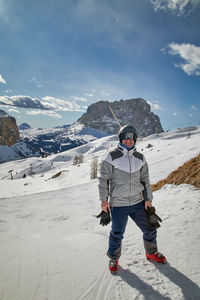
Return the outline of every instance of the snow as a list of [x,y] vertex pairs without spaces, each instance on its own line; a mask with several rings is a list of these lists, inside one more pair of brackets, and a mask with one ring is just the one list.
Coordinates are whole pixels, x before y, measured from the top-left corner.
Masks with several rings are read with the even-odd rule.
[[[100,204],[98,200],[98,179],[90,180],[90,166],[93,155],[98,156],[99,163],[110,148],[114,147],[117,142],[115,136],[108,136],[62,153],[49,156],[43,159],[34,157],[5,163],[0,165],[0,206],[1,210],[0,219],[0,300],[59,299],[104,300],[117,299],[200,299],[200,264],[199,259],[200,237],[199,229],[200,201],[200,191],[191,185],[183,184],[179,186],[167,185],[160,190],[155,192],[153,202],[158,214],[163,220],[161,227],[158,231],[158,249],[166,255],[168,262],[165,266],[150,262],[145,259],[141,232],[133,222],[129,220],[124,238],[119,273],[114,276],[108,272],[108,259],[106,255],[110,225],[103,227],[99,225],[99,221],[94,217],[100,212]],[[152,184],[164,178],[172,171],[191,158],[199,154],[200,144],[200,127],[149,136],[137,142],[137,149],[143,153],[148,161]],[[74,155],[84,154],[84,162],[78,166],[73,165]],[[27,174],[31,167],[35,174],[31,176]],[[9,170],[13,170],[13,180],[11,180]],[[61,176],[51,178],[61,170]],[[153,148],[145,148],[150,143]],[[21,178],[25,172],[27,178]],[[190,138],[187,137],[190,130]]]
[[70,137],[71,140],[81,137],[87,142],[95,139],[96,138],[100,138],[106,135],[106,134],[101,131],[88,127],[86,127],[82,124],[75,122],[75,123],[68,127],[67,129],[64,125],[64,127],[46,128],[42,129],[41,128],[35,129],[27,129],[20,132],[22,137],[32,139],[36,138],[40,135],[47,135],[47,138],[49,134],[51,135],[54,133],[58,134],[60,133],[62,137],[66,137],[64,138]]
[[34,129],[30,128],[28,129],[20,130],[20,134],[21,138],[17,143],[9,147],[8,146],[0,145],[0,163],[4,163],[8,161],[35,156],[41,156],[40,149],[44,152],[53,153],[57,153],[63,150],[66,150],[78,146],[76,145],[84,144],[97,139],[107,136],[107,134],[99,130],[84,126],[85,125],[76,122],[71,125],[65,125],[61,127],[49,128],[42,129],[40,128]]
[[38,155],[38,153],[34,152],[33,151],[26,143],[20,140],[12,146],[0,145],[0,163],[11,160],[21,159],[19,158],[26,157],[36,155]]

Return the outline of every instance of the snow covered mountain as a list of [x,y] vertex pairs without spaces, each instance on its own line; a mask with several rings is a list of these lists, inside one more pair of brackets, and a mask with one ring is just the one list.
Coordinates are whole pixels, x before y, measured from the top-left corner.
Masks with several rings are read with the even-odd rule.
[[23,123],[18,126],[19,130],[31,129],[31,126],[27,123],[23,122],[25,123]]
[[[139,136],[146,136],[155,133],[163,132],[159,117],[152,112],[150,106],[146,100],[138,98],[139,99],[122,100],[113,102],[104,101],[100,101],[89,106],[86,114],[85,114],[75,123],[71,125],[66,125],[53,128],[45,129],[40,128],[36,129],[32,129],[26,122],[19,125],[19,130],[16,125],[16,130],[18,133],[17,139],[13,137],[14,141],[10,144],[6,143],[2,143],[2,147],[0,147],[0,163],[32,156],[45,156],[53,153],[56,154],[77,147],[104,136],[117,133],[119,129],[119,125],[114,118],[109,108],[111,106],[122,126],[123,125],[129,123],[134,125],[137,128]],[[9,126],[4,135],[9,142],[11,139],[11,134],[10,134]],[[27,97],[21,97],[20,100],[20,105],[26,102]],[[37,99],[34,99],[33,104],[38,104]],[[8,148],[3,145],[5,145],[12,146]],[[20,141],[19,138],[19,131],[20,129]],[[17,103],[19,99],[16,99]]]
[[98,130],[92,128],[86,127],[84,125],[77,123],[73,123],[75,124],[46,129],[30,129],[21,131],[20,133],[23,140],[37,151],[50,153],[56,153],[65,151],[87,143],[90,141],[106,136],[106,134]]
[[6,162],[21,159],[34,156],[40,156],[40,153],[36,151],[24,142],[21,140],[11,146],[8,146],[0,145],[0,164],[4,162]]
[[[166,299],[181,300],[200,299],[200,264],[199,259],[200,237],[199,233],[200,197],[200,191],[192,186],[184,184],[178,186],[166,185],[160,190],[153,193],[154,197],[153,203],[157,210],[158,215],[163,219],[161,227],[158,231],[158,249],[166,255],[169,264],[163,265],[149,262],[145,259],[141,232],[132,222],[128,223],[127,229],[123,242],[122,254],[118,275],[112,276],[108,270],[108,259],[106,255],[110,225],[102,227],[94,216],[100,212],[100,204],[98,200],[98,179],[90,180],[91,161],[95,155],[100,163],[109,149],[115,147],[117,142],[115,136],[106,136],[70,150],[43,158],[39,157],[34,157],[1,164],[0,173],[0,205],[1,209],[0,222],[0,296],[1,300],[42,299],[98,300],[123,299],[155,300]],[[151,183],[155,183],[166,176],[191,158],[199,154],[200,144],[200,127],[193,127],[152,136],[137,141],[137,150],[144,154],[149,164]],[[79,165],[72,165],[75,155],[84,155],[83,163]],[[11,172],[13,177],[11,181]]]
[[30,128],[26,129],[24,125],[20,132],[20,141],[10,147],[0,145],[0,163],[8,161],[13,160],[34,156],[38,157],[43,155],[62,152],[79,146],[102,137],[106,136],[106,134],[96,129],[90,128],[78,123],[74,123],[73,125],[66,125],[58,127],[46,129],[40,129],[42,128],[34,129]]

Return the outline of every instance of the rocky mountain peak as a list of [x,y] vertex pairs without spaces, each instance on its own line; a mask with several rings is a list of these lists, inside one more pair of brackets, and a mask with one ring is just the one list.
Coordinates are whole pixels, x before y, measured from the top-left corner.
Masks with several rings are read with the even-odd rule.
[[0,145],[3,145],[10,146],[14,144],[18,141],[20,137],[19,135],[19,131],[17,126],[16,121],[14,117],[12,117],[2,110],[0,110]]
[[163,129],[158,116],[151,112],[151,108],[147,101],[140,98],[135,99],[123,100],[111,102],[107,101],[101,101],[91,104],[88,108],[86,113],[77,121],[85,125],[102,131],[108,134],[116,134],[119,130],[119,126],[112,113],[109,108],[110,106],[122,126],[128,124],[130,124],[136,127],[139,136],[147,136],[151,134],[163,132]]

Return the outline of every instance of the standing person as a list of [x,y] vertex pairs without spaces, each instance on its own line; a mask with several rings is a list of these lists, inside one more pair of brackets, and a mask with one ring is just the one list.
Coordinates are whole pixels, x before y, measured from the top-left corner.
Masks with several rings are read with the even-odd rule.
[[109,238],[109,245],[107,254],[110,259],[109,268],[111,272],[116,272],[118,269],[118,261],[121,255],[121,244],[129,216],[143,232],[143,240],[147,259],[156,261],[160,263],[165,263],[166,259],[162,254],[158,252],[156,239],[157,237],[157,233],[156,229],[160,226],[159,222],[163,221],[155,214],[155,209],[152,205],[152,191],[149,179],[148,165],[143,155],[135,150],[135,146],[137,139],[137,131],[132,125],[124,125],[119,132],[119,143],[117,147],[107,155],[101,166],[99,181],[99,193],[102,211],[98,217],[100,217],[100,224],[107,225],[110,221],[110,212],[112,217],[112,226]]

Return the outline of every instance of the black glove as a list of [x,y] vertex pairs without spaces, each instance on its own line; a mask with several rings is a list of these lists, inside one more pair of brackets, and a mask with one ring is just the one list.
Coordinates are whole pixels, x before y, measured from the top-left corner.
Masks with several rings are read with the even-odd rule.
[[149,222],[150,225],[154,228],[159,228],[160,226],[159,222],[162,222],[162,219],[155,213],[156,211],[155,207],[148,207],[147,210],[147,214]]
[[101,218],[100,221],[100,225],[105,226],[103,225],[107,225],[109,224],[111,219],[110,214],[110,212],[108,211],[106,212],[102,210],[100,214],[97,216],[95,217],[100,218]]

